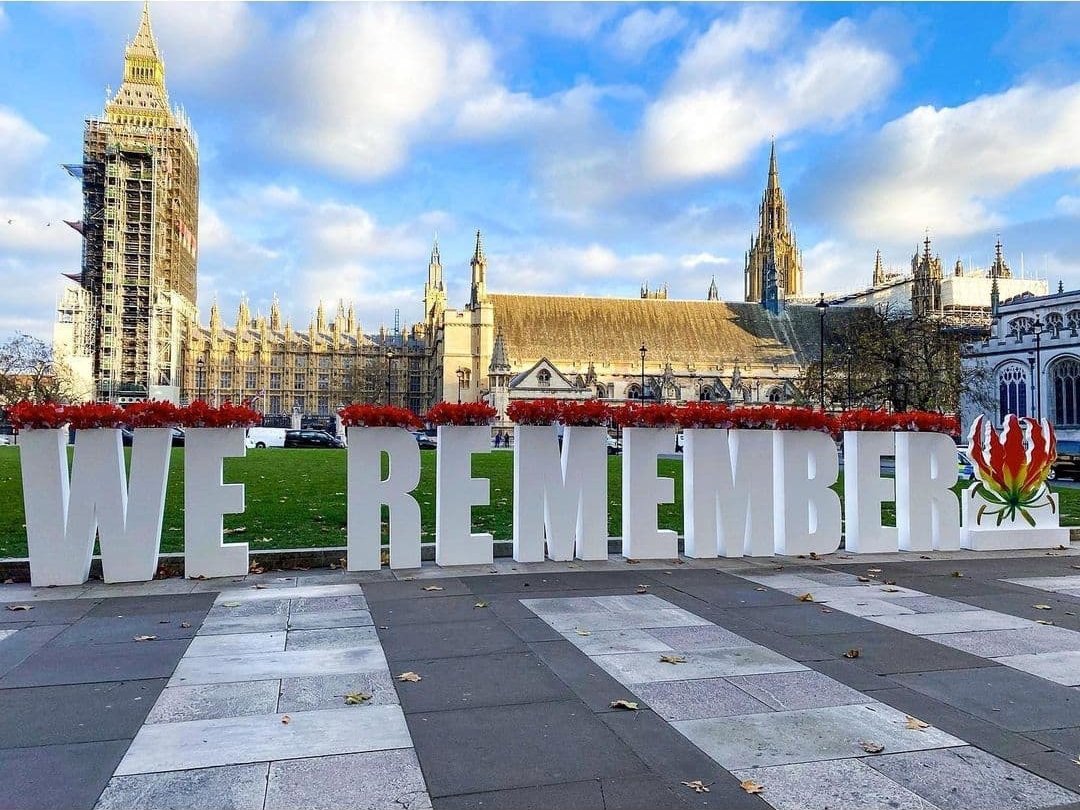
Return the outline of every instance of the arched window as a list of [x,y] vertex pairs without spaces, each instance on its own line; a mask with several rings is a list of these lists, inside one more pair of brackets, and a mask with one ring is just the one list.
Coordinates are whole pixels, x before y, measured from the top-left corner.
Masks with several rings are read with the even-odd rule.
[[1063,316],[1058,312],[1052,312],[1046,315],[1045,323],[1047,330],[1057,335],[1063,327]]
[[596,395],[598,399],[605,399],[608,397],[608,393],[606,389],[603,385],[599,385],[596,389]]
[[1073,330],[1080,329],[1080,309],[1072,309],[1066,315],[1066,323],[1068,328]]
[[545,369],[541,369],[537,374],[537,382],[540,387],[549,387],[551,382],[551,374],[549,370]]
[[1053,399],[1053,421],[1056,426],[1074,426],[1080,424],[1080,360],[1070,357],[1055,361],[1050,370]]
[[628,386],[625,395],[627,400],[637,400],[641,399],[641,389],[639,385],[635,383]]
[[714,390],[710,387],[704,387],[700,390],[699,399],[702,401],[712,401],[714,397]]
[[777,386],[770,389],[768,393],[768,401],[775,403],[782,402],[784,398],[784,393],[781,387]]
[[1009,323],[1009,334],[1015,337],[1019,337],[1031,332],[1034,322],[1032,318],[1023,316],[1012,319]]
[[1018,363],[1010,363],[1000,369],[997,376],[999,391],[999,422],[1003,422],[1006,415],[1013,414],[1020,416],[1027,416],[1029,379],[1028,371],[1024,366]]

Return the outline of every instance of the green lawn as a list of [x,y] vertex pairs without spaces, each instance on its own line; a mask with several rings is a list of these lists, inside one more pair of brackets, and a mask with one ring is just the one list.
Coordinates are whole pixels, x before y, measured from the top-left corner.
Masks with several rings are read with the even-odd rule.
[[[227,529],[241,529],[229,537],[249,543],[252,549],[317,547],[345,545],[345,451],[311,449],[254,449],[244,459],[226,459],[225,480],[246,484],[246,513],[225,518]],[[491,479],[491,506],[473,509],[475,531],[489,531],[498,539],[510,539],[512,507],[512,453],[501,451],[473,456],[473,475]],[[26,556],[26,548],[21,485],[17,448],[0,447],[0,558]],[[162,538],[162,551],[183,551],[183,450],[173,449]],[[423,451],[421,482],[417,495],[421,506],[424,541],[434,540],[434,451]],[[660,527],[682,530],[681,461],[661,460],[659,473],[676,478],[676,503],[660,506]],[[609,456],[609,531],[612,536],[621,535],[621,456]],[[1080,525],[1080,490],[1060,488],[1063,525]],[[886,520],[892,519],[891,508],[885,508]],[[842,480],[835,488],[842,491]]]

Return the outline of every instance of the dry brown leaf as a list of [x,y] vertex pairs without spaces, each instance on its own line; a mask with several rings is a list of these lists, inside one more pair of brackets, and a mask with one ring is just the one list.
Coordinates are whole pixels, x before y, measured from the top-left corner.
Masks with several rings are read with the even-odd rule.
[[685,656],[674,654],[662,654],[659,659],[660,662],[672,664],[678,664],[687,662]]
[[906,717],[906,728],[912,730],[924,730],[930,727],[928,724],[912,716],[908,715]]
[[710,786],[705,784],[700,780],[695,780],[693,781],[685,781],[681,783],[696,793],[706,793],[710,792]]
[[474,604],[474,608],[487,608],[489,605],[488,601],[480,600]]
[[587,630],[581,629],[577,629],[575,633],[579,636],[590,636],[592,632]]
[[373,695],[363,692],[353,692],[345,694],[344,698],[345,705],[359,705],[372,699]]
[[802,602],[813,602],[814,599],[811,593],[808,592],[798,596],[798,600]]
[[180,625],[181,628],[186,629],[190,628],[192,623],[188,622],[182,622]]
[[882,573],[882,569],[878,568],[870,568],[866,571],[871,574],[878,574]]
[[813,560],[818,560],[820,559],[819,555],[815,552],[810,552],[809,557]]
[[[1078,757],[1072,760],[1071,759],[1072,764],[1080,765],[1080,756],[1078,756]],[[1078,566],[1074,566],[1072,567],[1076,567]]]
[[268,586],[264,584],[259,583],[254,585],[254,589],[266,589]]
[[614,708],[632,711],[638,710],[639,704],[635,702],[624,699],[620,699],[611,701],[610,708]]
[[638,594],[647,594],[649,586],[645,584],[640,584],[636,586],[635,593]]
[[861,576],[860,576],[856,578],[858,581],[863,583],[867,583],[871,581],[871,577]]
[[133,640],[139,642],[145,641],[156,640],[158,636],[150,634],[145,634],[143,635],[137,635],[133,637]]
[[398,675],[396,679],[400,682],[418,682],[422,680],[422,677],[418,674],[412,671],[408,671]]
[[885,749],[884,745],[876,742],[866,741],[861,741],[860,744],[863,750],[868,753],[873,754],[881,753]]
[[424,586],[421,590],[428,591],[443,591],[444,587],[440,586],[436,586],[432,585],[433,586]]
[[28,611],[33,609],[33,606],[24,604],[7,604],[7,610],[12,611]]
[[231,608],[240,606],[240,602],[234,601],[230,601],[228,602],[223,602],[221,606]]
[[1039,610],[1050,610],[1053,608],[1049,605],[1043,604],[1036,604],[1032,607]]
[[854,659],[860,657],[861,651],[857,648],[852,648],[843,653],[843,657],[850,659]]
[[893,593],[900,592],[900,588],[890,587],[886,587],[882,588],[883,593],[884,592]]
[[291,717],[287,714],[283,715],[281,719],[281,723],[287,725],[291,722]]
[[960,578],[964,576],[963,572],[957,571],[953,571],[952,573],[951,571],[951,576],[955,578]]
[[640,560],[629,558],[626,561],[627,564],[632,565],[639,564]]
[[749,794],[757,794],[764,791],[764,786],[752,780],[744,780],[740,782],[740,788]]

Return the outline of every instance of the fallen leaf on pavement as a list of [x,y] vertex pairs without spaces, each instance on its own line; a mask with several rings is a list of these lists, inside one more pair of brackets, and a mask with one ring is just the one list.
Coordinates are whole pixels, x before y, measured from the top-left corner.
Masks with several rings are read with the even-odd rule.
[[281,719],[281,723],[287,725],[291,722],[291,718],[290,716],[286,714]]
[[866,572],[873,574],[878,574],[882,572],[882,569],[876,568],[869,568]]
[[445,589],[441,586],[424,586],[421,590],[428,591],[442,591]]
[[649,586],[644,584],[639,584],[641,585],[636,586],[635,593],[640,594],[647,594]]
[[818,560],[820,559],[819,555],[815,552],[810,552],[809,557],[812,560]]
[[864,751],[871,754],[881,753],[885,747],[880,743],[868,741],[861,741],[860,744]]
[[744,780],[740,782],[740,788],[749,794],[757,794],[764,791],[764,786],[752,780]]
[[920,720],[909,715],[906,715],[906,728],[913,730],[924,730],[930,727],[928,724]]
[[483,600],[479,600],[474,604],[474,608],[485,608],[489,606],[489,603]]
[[192,623],[188,622],[182,622],[180,625],[181,628],[186,629],[190,628]]
[[867,583],[871,581],[871,577],[860,576],[856,578],[858,581],[863,583]]
[[32,610],[34,606],[22,604],[13,604],[11,605],[7,605],[7,609],[10,611],[25,611]]
[[626,563],[631,565],[638,564],[641,562],[637,559],[627,558]]
[[955,578],[960,578],[964,576],[963,572],[957,571],[952,571],[951,576]]
[[348,693],[344,696],[344,701],[346,705],[359,705],[364,703],[364,702],[372,699],[372,695],[367,693],[359,692],[354,692]]
[[701,780],[695,780],[693,781],[685,781],[681,783],[696,793],[706,793],[710,792],[709,786],[704,784]]
[[253,587],[256,589],[266,589],[268,586],[264,584],[258,583],[260,584],[255,584]]
[[1039,610],[1050,610],[1053,608],[1049,605],[1043,604],[1036,604],[1032,607]]
[[418,682],[422,680],[421,676],[414,672],[409,671],[399,674],[396,679],[400,682]]
[[687,659],[683,656],[674,654],[664,654],[660,656],[659,661],[664,663],[675,664],[685,663]]
[[231,601],[229,602],[223,602],[221,606],[230,608],[234,607],[238,607],[241,602]]
[[1045,625],[1053,625],[1054,623],[1053,621],[1045,620],[1036,620],[1034,621],[1038,624]]
[[146,634],[144,635],[137,635],[133,637],[133,640],[139,642],[145,641],[156,640],[158,636],[150,634]]
[[890,587],[886,587],[882,589],[883,592],[887,592],[891,593],[900,592],[900,588]]
[[807,592],[799,596],[798,600],[802,602],[813,602],[814,599],[811,593]]
[[587,630],[581,629],[577,629],[575,633],[579,636],[590,636],[592,632]]
[[638,710],[639,706],[638,702],[634,702],[623,699],[611,701],[610,708],[615,708],[633,711]]
[[767,591],[767,588],[763,586],[755,587],[755,591]]
[[843,653],[843,657],[853,659],[860,657],[860,650],[856,648],[852,648]]

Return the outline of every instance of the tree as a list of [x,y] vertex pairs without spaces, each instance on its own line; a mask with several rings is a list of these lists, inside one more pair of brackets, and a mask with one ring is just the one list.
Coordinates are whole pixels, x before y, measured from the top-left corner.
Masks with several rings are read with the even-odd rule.
[[23,400],[65,402],[75,398],[69,371],[65,365],[54,358],[52,347],[37,338],[23,334],[16,335],[0,343],[0,406]]
[[[984,406],[989,373],[984,366],[964,366],[960,357],[963,344],[974,338],[970,331],[954,328],[940,318],[916,315],[887,305],[876,308],[832,310],[833,316],[827,319],[825,350],[825,399],[833,407],[886,407],[896,411],[911,410],[958,412],[962,396]],[[820,364],[814,361],[807,370],[805,384],[808,400],[817,402],[820,386]]]

